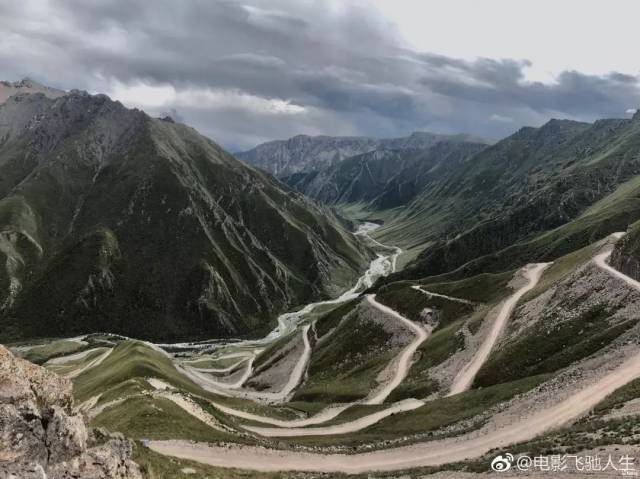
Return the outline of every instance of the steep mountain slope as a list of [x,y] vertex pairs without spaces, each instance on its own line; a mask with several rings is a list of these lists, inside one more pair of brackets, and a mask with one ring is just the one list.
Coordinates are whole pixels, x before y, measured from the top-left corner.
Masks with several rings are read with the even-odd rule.
[[[450,174],[441,178],[420,193],[408,208],[381,229],[378,237],[383,241],[408,245],[431,243],[411,267],[412,271],[389,278],[390,281],[403,277],[421,277],[446,273],[484,256],[488,257],[510,246],[530,240],[541,234],[582,218],[584,222],[568,228],[559,236],[572,235],[579,230],[591,233],[579,237],[575,243],[565,246],[575,249],[611,233],[610,227],[594,228],[608,219],[621,216],[626,210],[624,221],[614,221],[616,227],[623,229],[638,218],[633,202],[638,190],[632,183],[640,171],[640,114],[629,120],[602,120],[592,124],[553,120],[540,128],[524,128],[512,136],[484,150]],[[625,204],[623,209],[611,208],[616,203]],[[563,255],[571,249],[555,252]],[[611,194],[609,202],[602,200]]]
[[184,125],[150,118],[140,111],[129,110],[106,97],[76,92],[54,100],[39,94],[12,95],[0,108],[0,248],[6,266],[0,270],[3,336],[54,336],[105,330],[134,336],[159,339],[233,336],[260,333],[269,328],[276,314],[288,307],[345,289],[368,261],[368,252],[335,221],[297,193],[285,190],[269,176],[242,164],[210,141]]
[[285,177],[297,173],[306,173],[314,171],[319,171],[336,164],[347,158],[380,149],[399,150],[424,150],[442,141],[461,142],[486,143],[485,140],[475,139],[467,135],[440,135],[424,132],[416,132],[407,137],[388,139],[378,139],[363,137],[340,137],[299,135],[287,140],[278,140],[262,144],[249,151],[238,153],[236,157],[248,163],[268,171],[279,177]]
[[372,210],[385,210],[405,205],[431,183],[448,174],[477,153],[486,148],[487,144],[474,142],[442,140],[429,147],[421,149],[381,149],[348,158],[323,170],[292,175],[283,179],[287,184],[309,196],[324,203],[341,205],[359,203]]

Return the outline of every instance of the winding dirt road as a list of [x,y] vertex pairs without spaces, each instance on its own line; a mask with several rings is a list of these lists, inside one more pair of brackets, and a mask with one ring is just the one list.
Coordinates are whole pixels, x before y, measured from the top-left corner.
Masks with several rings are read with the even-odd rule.
[[92,368],[97,366],[103,362],[111,353],[113,349],[108,349],[105,353],[99,356],[80,368],[72,371],[64,375],[64,377],[71,379],[78,377],[79,375]]
[[210,402],[215,408],[224,413],[239,418],[271,425],[281,428],[302,428],[326,422],[336,417],[353,404],[349,404],[330,406],[319,413],[309,418],[293,420],[283,420],[266,416],[262,416],[244,411],[231,408],[215,402]]
[[[207,378],[207,380],[213,387],[224,389],[238,389],[242,387],[252,374],[253,370],[253,363],[256,357],[251,357],[246,361],[242,361],[234,365],[233,367],[222,370],[222,372],[228,372],[235,368],[241,363],[246,362],[243,374],[234,382],[225,382]],[[213,369],[192,368],[192,370],[200,373],[219,372],[220,370]],[[197,376],[201,378],[207,376]]]
[[44,365],[45,367],[53,365],[63,365],[69,362],[81,359],[97,351],[103,350],[105,348],[100,347],[94,348],[83,351],[76,353],[64,356],[53,358],[47,361]]
[[383,410],[362,417],[345,423],[326,426],[301,428],[270,428],[251,426],[243,426],[243,428],[250,431],[266,437],[298,437],[307,436],[338,435],[356,432],[372,425],[391,415],[416,409],[424,405],[424,402],[416,399],[408,399],[396,403]]
[[206,390],[224,396],[228,396],[241,397],[273,403],[285,402],[289,398],[304,376],[311,354],[311,346],[308,338],[310,325],[304,325],[301,330],[304,348],[303,352],[297,361],[286,383],[280,391],[274,392],[259,392],[240,389],[249,378],[253,371],[253,362],[255,357],[249,360],[244,374],[239,380],[232,384],[222,382],[214,379],[202,373],[198,369],[181,364],[176,364],[176,369],[201,387]]
[[599,267],[611,275],[623,281],[628,285],[636,290],[640,291],[640,282],[622,273],[610,266],[607,262],[612,254],[613,248],[594,257],[594,263]]
[[[205,373],[226,374],[231,372],[237,369],[241,364],[245,363],[251,359],[254,355],[243,356],[243,358],[229,366],[224,368],[206,368],[191,366],[194,369],[200,372]],[[190,361],[185,361],[186,364]]]
[[544,270],[549,264],[547,263],[537,263],[539,264],[528,265],[524,268],[523,275],[528,281],[503,303],[489,333],[470,362],[465,365],[455,378],[453,382],[448,396],[454,395],[467,390],[470,388],[477,373],[486,361],[496,342],[504,330],[508,320],[518,302],[525,294],[536,286]]
[[361,473],[372,471],[387,471],[400,470],[416,467],[436,466],[478,457],[495,448],[505,447],[511,444],[529,440],[549,430],[563,425],[588,412],[598,403],[617,389],[640,377],[640,352],[597,381],[557,404],[532,414],[520,421],[495,429],[486,428],[460,437],[434,441],[408,446],[359,454],[320,454],[253,447],[235,447],[213,446],[182,441],[153,441],[148,444],[152,450],[164,454],[220,467],[268,471],[290,471]]
[[[309,418],[293,420],[282,420],[235,409],[213,401],[209,401],[215,408],[226,414],[243,419],[272,425],[277,427],[242,426],[243,428],[266,437],[288,437],[344,434],[359,431],[391,415],[420,408],[425,402],[415,399],[409,399],[392,404],[382,410],[345,423],[322,427],[307,427],[330,421],[350,407],[357,404],[375,405],[383,403],[408,374],[413,356],[418,348],[428,337],[431,331],[409,320],[392,309],[376,301],[373,295],[368,295],[367,300],[377,309],[388,315],[393,317],[415,333],[415,337],[393,361],[397,366],[393,378],[371,397],[357,402],[331,406]],[[285,387],[280,393],[261,393],[261,399],[266,396],[281,399],[292,392],[302,378],[311,354],[311,349],[308,339],[309,324],[303,328],[305,350]],[[183,372],[188,372],[190,377],[198,382],[202,387],[206,386],[228,390],[230,385],[220,383],[201,374],[194,368],[185,369],[182,364]],[[249,376],[245,373],[244,381]],[[176,402],[180,406],[185,404]]]
[[356,432],[372,425],[387,417],[397,413],[412,410],[422,406],[425,402],[415,399],[409,399],[392,404],[385,409],[342,424],[320,427],[305,427],[326,422],[336,417],[345,410],[356,404],[375,405],[382,404],[387,398],[402,382],[406,378],[411,366],[412,359],[419,346],[427,339],[432,330],[422,327],[401,315],[394,310],[376,301],[374,295],[367,295],[367,301],[377,309],[388,315],[393,317],[415,333],[415,337],[394,360],[397,365],[392,379],[370,397],[358,402],[327,408],[315,416],[303,420],[285,421],[267,418],[245,413],[241,416],[246,419],[255,420],[278,426],[274,428],[265,427],[243,426],[248,430],[267,437],[293,437],[323,435],[336,435]]
[[368,302],[376,308],[386,314],[393,317],[398,320],[415,333],[416,337],[408,346],[406,346],[398,358],[398,366],[392,379],[380,391],[376,392],[374,396],[366,399],[363,403],[371,405],[382,404],[386,399],[401,383],[406,377],[410,368],[413,357],[420,345],[428,338],[431,333],[431,328],[426,329],[406,318],[394,310],[382,304],[375,300],[375,295],[370,294],[366,297]]
[[[393,471],[415,467],[436,466],[478,457],[495,448],[505,447],[511,444],[532,439],[541,434],[572,421],[588,412],[607,396],[619,388],[640,377],[640,353],[636,353],[614,368],[606,372],[597,381],[592,381],[564,400],[531,413],[517,421],[498,426],[485,426],[479,430],[457,437],[359,454],[320,454],[286,450],[276,450],[250,446],[225,447],[200,444],[184,441],[153,441],[148,444],[151,449],[163,454],[196,461],[219,467],[269,471],[283,471],[290,470],[316,472],[339,472],[351,474],[375,471]],[[500,312],[502,327],[521,296],[534,287],[546,265],[538,264],[524,272],[530,282],[508,299]],[[640,283],[609,266],[606,262],[612,251],[607,251],[594,258],[595,265],[640,292]],[[496,324],[491,330],[500,332]]]
[[369,426],[393,414],[414,409],[423,405],[422,401],[414,399],[394,403],[385,409],[343,424],[316,428],[307,427],[326,422],[333,419],[350,407],[357,404],[374,405],[383,403],[386,399],[401,383],[407,375],[410,368],[412,359],[417,349],[428,337],[431,331],[420,326],[401,315],[392,309],[376,301],[373,295],[368,295],[367,300],[377,309],[399,321],[409,329],[413,331],[416,337],[402,351],[394,360],[397,365],[393,378],[369,398],[357,402],[331,406],[309,418],[294,420],[282,420],[254,414],[238,410],[213,402],[214,407],[227,414],[244,419],[269,424],[277,427],[243,427],[246,429],[267,437],[302,436],[337,434],[343,434],[357,431]]
[[301,382],[306,371],[311,355],[311,346],[309,340],[309,332],[311,325],[307,324],[302,329],[302,334],[304,349],[289,378],[282,390],[276,393],[264,393],[263,397],[265,397],[269,400],[277,402],[286,401],[292,394],[295,389]]

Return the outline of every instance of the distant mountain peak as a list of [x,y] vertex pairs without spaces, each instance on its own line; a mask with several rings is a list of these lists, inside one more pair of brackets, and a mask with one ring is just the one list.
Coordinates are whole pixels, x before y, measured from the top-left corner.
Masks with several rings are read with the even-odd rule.
[[6,102],[7,99],[18,94],[33,94],[40,93],[50,98],[57,98],[68,94],[65,91],[49,87],[35,81],[28,77],[26,77],[21,80],[13,82],[7,81],[0,81],[0,105]]
[[35,88],[33,87],[47,88],[46,86],[39,83],[35,81],[28,77],[26,77],[21,80],[17,82],[14,82],[14,86],[18,88]]
[[555,129],[571,127],[582,125],[586,126],[590,124],[574,120],[566,119],[560,119],[552,118],[547,122],[540,127],[541,130],[546,129]]

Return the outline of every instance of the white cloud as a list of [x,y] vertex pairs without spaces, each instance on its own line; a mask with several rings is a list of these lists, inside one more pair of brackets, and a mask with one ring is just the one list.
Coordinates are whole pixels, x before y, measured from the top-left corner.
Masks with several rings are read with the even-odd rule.
[[139,82],[130,85],[114,80],[108,94],[114,99],[120,101],[128,107],[135,107],[148,110],[151,115],[162,109],[177,109],[186,108],[196,110],[244,110],[264,115],[298,115],[306,112],[307,108],[282,99],[272,98],[266,98],[231,89],[221,90],[206,88],[188,88],[180,89],[170,85],[155,86]]
[[107,93],[112,99],[122,102],[125,106],[145,109],[148,108],[152,109],[165,107],[170,105],[175,102],[177,95],[176,89],[172,85],[160,86],[154,86],[142,83],[141,82],[130,85],[125,84],[118,81],[114,81],[111,88]]
[[493,113],[490,117],[490,120],[493,121],[505,123],[511,123],[515,120],[511,117]]
[[272,98],[267,98],[242,92],[238,90],[216,90],[207,88],[205,89],[187,89],[176,92],[176,97],[174,103],[177,107],[185,107],[195,109],[239,109],[252,111],[260,114],[283,115],[295,115],[304,113],[307,109],[300,105],[294,104],[287,100]]
[[287,64],[280,58],[274,56],[257,54],[249,52],[237,53],[229,55],[226,55],[219,59],[221,61],[229,61],[256,65],[268,67],[281,67]]

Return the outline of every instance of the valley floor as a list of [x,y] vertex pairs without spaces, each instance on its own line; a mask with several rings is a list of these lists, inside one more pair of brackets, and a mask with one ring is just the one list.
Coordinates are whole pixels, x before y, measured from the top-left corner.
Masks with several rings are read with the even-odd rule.
[[[516,332],[526,329],[522,317],[539,315],[539,305],[550,299],[555,289],[546,284],[559,273],[549,264],[525,265],[484,304],[478,302],[468,281],[447,285],[409,284],[375,294],[361,295],[377,278],[393,271],[400,250],[377,243],[380,254],[355,287],[337,299],[315,303],[280,317],[278,328],[263,340],[220,343],[156,345],[109,335],[95,335],[31,347],[42,357],[51,354],[45,366],[74,380],[76,397],[94,425],[113,428],[142,441],[154,453],[217,467],[267,472],[296,471],[354,474],[440,468],[485,458],[490,452],[535,440],[581,419],[640,378],[640,327],[631,326],[617,343],[603,344],[598,354],[584,354],[562,367],[478,388],[478,382],[486,381],[496,356],[518,341]],[[640,284],[607,264],[614,243],[621,235],[615,235],[571,271],[579,281],[588,271],[620,283],[620,294],[640,294]],[[31,348],[23,345],[17,350],[28,357]],[[374,245],[365,227],[359,234]],[[67,352],[71,341],[79,351]],[[567,273],[554,284],[569,281]]]

